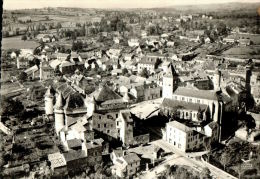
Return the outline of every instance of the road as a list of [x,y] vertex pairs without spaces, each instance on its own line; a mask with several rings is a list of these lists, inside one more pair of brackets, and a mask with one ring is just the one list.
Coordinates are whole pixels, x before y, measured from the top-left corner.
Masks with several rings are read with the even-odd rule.
[[175,147],[163,140],[152,141],[151,143],[160,147],[167,152],[172,152],[175,154],[170,158],[168,159],[158,166],[151,170],[145,173],[144,175],[140,176],[140,178],[149,179],[156,178],[156,174],[160,173],[165,170],[166,170],[165,166],[168,165],[184,165],[192,167],[195,170],[200,172],[201,171],[206,167],[209,169],[213,178],[222,179],[235,179],[237,178],[216,167],[212,166],[207,163],[200,160],[196,160],[188,157],[187,154],[176,149]]

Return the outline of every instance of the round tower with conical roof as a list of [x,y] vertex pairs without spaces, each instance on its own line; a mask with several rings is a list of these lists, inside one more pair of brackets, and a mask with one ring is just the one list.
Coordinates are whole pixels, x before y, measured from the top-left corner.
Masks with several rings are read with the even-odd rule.
[[60,131],[65,127],[64,112],[64,103],[65,101],[63,97],[61,92],[59,92],[56,102],[54,111],[55,115],[55,130],[58,135]]
[[44,97],[45,103],[45,111],[46,115],[53,115],[53,101],[54,97],[51,91],[51,87],[49,86],[45,94],[45,99]]

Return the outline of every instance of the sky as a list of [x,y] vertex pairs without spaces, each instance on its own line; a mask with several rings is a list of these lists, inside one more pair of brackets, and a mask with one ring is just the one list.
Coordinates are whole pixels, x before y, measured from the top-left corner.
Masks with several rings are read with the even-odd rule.
[[50,7],[69,7],[92,8],[145,8],[164,7],[178,5],[184,5],[203,4],[218,3],[241,2],[245,3],[254,2],[260,2],[260,0],[220,0],[214,1],[216,0],[4,0],[3,3],[3,8],[6,9],[22,9]]

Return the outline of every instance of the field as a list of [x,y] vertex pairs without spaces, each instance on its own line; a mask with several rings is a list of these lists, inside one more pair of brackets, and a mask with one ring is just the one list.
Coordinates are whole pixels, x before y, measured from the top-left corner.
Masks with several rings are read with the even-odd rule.
[[21,40],[21,36],[17,36],[15,37],[3,38],[2,43],[2,49],[6,50],[9,49],[32,49],[40,45],[36,42],[31,40],[27,40],[25,41]]
[[260,47],[258,46],[239,46],[241,47],[237,47],[231,48],[224,52],[223,53],[224,56],[240,58],[248,58],[259,59],[260,57]]

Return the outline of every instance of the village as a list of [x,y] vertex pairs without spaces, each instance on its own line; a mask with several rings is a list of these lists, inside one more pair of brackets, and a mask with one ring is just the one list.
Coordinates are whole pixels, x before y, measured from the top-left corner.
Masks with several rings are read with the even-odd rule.
[[[200,10],[178,12],[156,9],[134,10],[105,10],[76,8],[48,8],[3,11],[1,73],[0,154],[0,178],[138,178],[143,179],[162,178],[191,178],[216,179],[255,178],[260,177],[260,39],[259,23],[253,21],[254,17],[260,18],[258,14],[247,11],[238,18],[239,9],[234,8],[233,13],[218,15],[214,10],[205,12]],[[224,18],[231,18],[230,23],[223,21]],[[250,24],[243,25],[247,19],[251,19]]]

